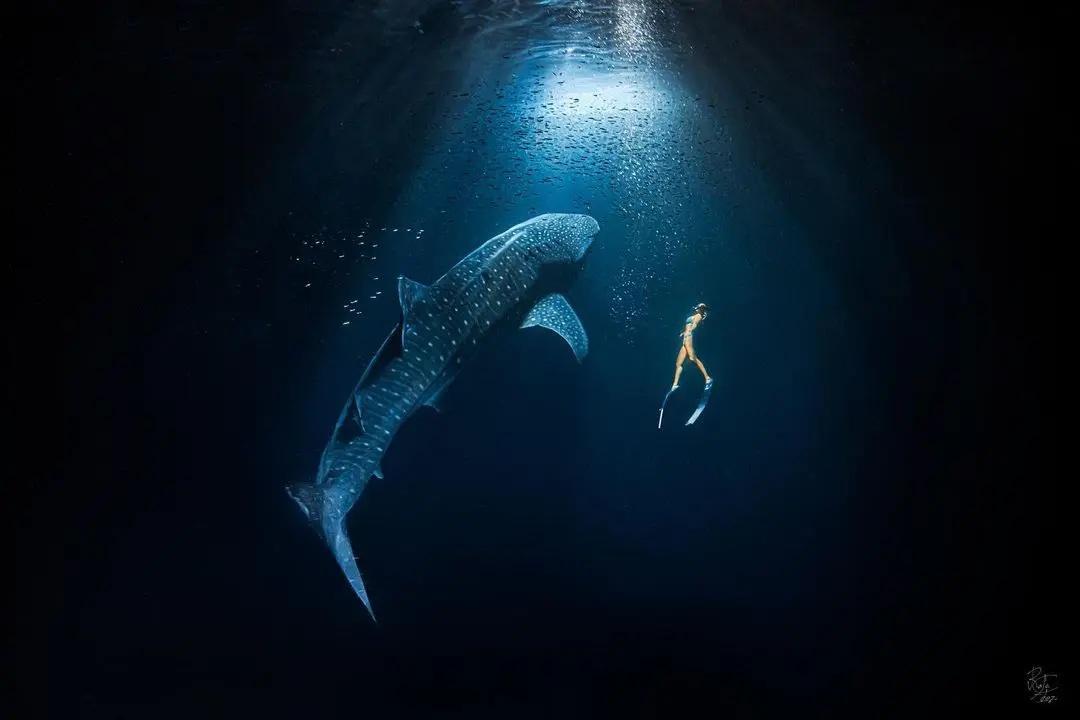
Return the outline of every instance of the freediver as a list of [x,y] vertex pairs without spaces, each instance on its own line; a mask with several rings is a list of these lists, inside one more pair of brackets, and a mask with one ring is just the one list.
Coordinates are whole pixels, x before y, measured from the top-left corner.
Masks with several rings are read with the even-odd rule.
[[686,424],[693,424],[700,415],[707,403],[713,383],[713,379],[708,373],[703,363],[696,355],[693,345],[693,333],[707,316],[709,309],[705,303],[698,303],[685,321],[684,329],[680,336],[681,340],[681,346],[677,357],[673,383],[671,388],[666,394],[660,409],[660,419],[658,423],[658,429],[662,424],[664,409],[669,398],[679,387],[679,382],[683,369],[684,362],[689,358],[698,368],[703,375],[705,383],[703,395],[696,410]]
[[689,358],[699,369],[703,375],[706,385],[711,385],[712,380],[701,360],[697,357],[693,347],[693,332],[707,316],[709,308],[705,303],[700,303],[693,308],[691,315],[686,318],[684,329],[680,336],[682,341],[676,364],[672,390],[677,389],[685,360]]

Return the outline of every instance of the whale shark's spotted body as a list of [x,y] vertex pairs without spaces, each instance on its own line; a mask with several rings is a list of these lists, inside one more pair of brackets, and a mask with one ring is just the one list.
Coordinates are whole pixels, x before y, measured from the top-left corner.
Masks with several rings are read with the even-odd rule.
[[345,405],[321,459],[315,483],[292,486],[288,490],[329,545],[348,580],[369,611],[374,616],[343,522],[372,475],[382,477],[380,461],[394,436],[406,419],[421,405],[437,406],[440,395],[474,351],[498,328],[540,326],[554,330],[565,338],[580,361],[588,351],[588,340],[580,321],[564,297],[555,291],[570,280],[599,229],[595,220],[587,215],[545,214],[513,227],[482,244],[430,286],[399,277],[401,319],[379,349]]

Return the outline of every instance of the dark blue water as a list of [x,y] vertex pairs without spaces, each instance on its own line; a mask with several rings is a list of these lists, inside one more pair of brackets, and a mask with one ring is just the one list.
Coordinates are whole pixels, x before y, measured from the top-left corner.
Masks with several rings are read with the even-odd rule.
[[[69,108],[55,160],[76,195],[75,222],[115,241],[74,251],[71,289],[88,288],[76,315],[61,313],[65,447],[34,503],[56,509],[19,525],[20,537],[49,535],[19,567],[36,596],[23,639],[44,707],[68,717],[189,717],[194,713],[395,717],[685,717],[695,709],[740,716],[832,715],[855,703],[873,713],[1022,700],[1024,663],[1058,650],[1021,619],[1049,594],[1042,566],[1029,558],[1051,542],[1047,487],[1021,492],[1010,475],[986,475],[987,381],[980,348],[998,335],[990,318],[985,237],[997,223],[979,162],[1009,166],[1010,150],[987,159],[987,141],[1019,126],[1026,68],[987,40],[1002,28],[984,18],[962,33],[963,13],[879,8],[873,16],[819,4],[614,2],[370,3],[248,10],[190,6],[159,15],[117,6],[90,24],[102,42],[80,41],[52,102]],[[490,236],[541,212],[590,213],[602,229],[569,297],[590,336],[591,352],[581,366],[555,335],[530,329],[485,348],[448,390],[441,415],[424,408],[404,427],[348,522],[354,548],[380,622],[374,625],[283,487],[312,477],[341,405],[398,315],[396,277],[430,282]],[[694,427],[683,427],[702,385],[689,364],[661,432],[655,414],[671,379],[683,318],[701,300],[713,308],[694,344],[716,381],[710,405]],[[1017,464],[1034,429],[1013,434]]]

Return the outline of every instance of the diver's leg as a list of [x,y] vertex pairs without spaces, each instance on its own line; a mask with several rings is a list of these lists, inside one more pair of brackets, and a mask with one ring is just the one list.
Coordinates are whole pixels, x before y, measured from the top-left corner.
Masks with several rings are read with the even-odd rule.
[[677,359],[673,383],[671,388],[666,394],[661,405],[659,412],[658,429],[662,427],[664,410],[669,399],[678,387],[679,379],[683,370],[683,365],[687,355],[687,350],[684,344],[680,349]]
[[694,362],[704,376],[705,383],[708,384],[712,382],[712,378],[708,374],[706,369],[702,362],[699,358],[695,357]]
[[697,356],[693,349],[692,339],[685,343],[684,348],[690,360],[696,365],[703,375],[706,384],[711,383],[711,378],[707,372],[703,364]]
[[674,389],[678,386],[679,380],[683,370],[683,365],[687,356],[687,350],[685,345],[681,347],[677,358],[672,388]]

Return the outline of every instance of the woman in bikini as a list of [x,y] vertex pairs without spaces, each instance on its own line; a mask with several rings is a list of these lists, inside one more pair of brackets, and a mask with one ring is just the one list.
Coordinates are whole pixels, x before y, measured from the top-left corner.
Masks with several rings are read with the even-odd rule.
[[677,389],[685,360],[689,358],[699,369],[703,375],[706,385],[711,385],[712,380],[701,360],[696,356],[693,346],[693,332],[707,316],[709,308],[705,303],[699,303],[693,310],[692,314],[686,319],[684,330],[681,335],[682,341],[676,364],[672,390]]
[[705,382],[704,391],[696,409],[685,424],[690,425],[694,423],[704,410],[709,398],[713,382],[704,365],[695,353],[693,345],[693,333],[707,316],[709,308],[706,304],[700,303],[694,307],[690,316],[686,319],[684,329],[681,335],[681,344],[677,359],[673,383],[671,388],[667,393],[660,408],[660,414],[658,428],[662,427],[664,410],[669,399],[679,386],[679,380],[683,370],[683,365],[688,357],[696,365],[703,375]]

